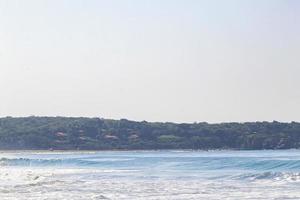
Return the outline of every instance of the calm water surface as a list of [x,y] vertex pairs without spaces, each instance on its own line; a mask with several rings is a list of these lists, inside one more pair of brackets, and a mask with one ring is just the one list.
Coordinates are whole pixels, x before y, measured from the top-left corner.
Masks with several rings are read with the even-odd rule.
[[153,151],[136,151],[120,152],[114,151],[94,152],[0,152],[0,200],[9,200],[88,200],[110,199],[117,200],[133,200],[137,199],[152,200],[166,199],[171,200],[189,200],[193,199],[214,200],[226,199],[231,200],[249,199],[258,200],[275,200],[300,199],[300,150],[278,150],[276,151]]

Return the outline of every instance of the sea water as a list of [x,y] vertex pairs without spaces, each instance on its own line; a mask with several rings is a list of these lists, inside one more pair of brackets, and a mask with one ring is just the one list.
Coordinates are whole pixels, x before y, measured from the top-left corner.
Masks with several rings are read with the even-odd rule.
[[215,200],[227,199],[234,200],[250,199],[265,200],[275,200],[300,199],[300,150],[264,150],[262,151],[112,151],[90,152],[4,152],[0,153],[0,200],[7,200],[89,200],[109,199],[118,200],[133,200],[137,199],[148,200],[166,199],[171,200],[190,200],[194,199]]

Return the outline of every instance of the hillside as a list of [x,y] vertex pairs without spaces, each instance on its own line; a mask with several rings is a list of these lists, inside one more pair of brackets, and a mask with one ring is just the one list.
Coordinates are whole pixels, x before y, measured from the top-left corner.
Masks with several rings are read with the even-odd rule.
[[42,149],[46,150],[50,149],[57,150],[103,150],[120,149],[124,150],[137,149],[277,149],[300,148],[300,123],[260,122],[238,123],[222,123],[218,124],[198,123],[189,124],[163,123],[152,123],[144,121],[140,122],[125,120],[127,119],[116,120],[112,120],[96,118],[78,118],[56,117],[33,117],[17,118],[8,117],[4,118],[0,118],[0,149],[4,150],[7,149]]

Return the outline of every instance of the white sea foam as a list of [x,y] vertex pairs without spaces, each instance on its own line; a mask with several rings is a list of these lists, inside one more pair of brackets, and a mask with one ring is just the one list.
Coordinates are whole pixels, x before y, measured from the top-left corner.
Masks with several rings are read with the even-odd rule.
[[[11,163],[0,167],[0,200],[97,200],[101,199],[124,200],[214,200],[226,199],[231,200],[267,200],[274,199],[278,200],[295,199],[300,200],[300,172],[293,167],[298,165],[298,156],[286,154],[286,159],[276,159],[276,152],[271,155],[264,155],[264,157],[252,156],[256,152],[250,152],[251,156],[245,155],[248,159],[234,157],[235,152],[231,152],[225,159],[221,158],[217,151],[215,157],[206,158],[201,155],[189,157],[189,152],[183,153],[186,155],[176,157],[177,152],[168,152],[173,155],[169,157],[167,152],[159,152],[148,154],[144,156],[145,152],[124,153],[108,152],[103,155],[100,151],[97,155],[83,154],[60,154],[56,155],[20,154],[11,155],[1,161]],[[62,160],[62,166],[52,165],[50,161]],[[32,165],[16,163],[23,159],[32,162]],[[268,169],[272,167],[281,171],[266,171],[260,169]],[[96,164],[88,165],[90,161],[98,162]],[[70,162],[78,164],[69,166]],[[39,164],[45,160],[44,166]],[[201,154],[206,152],[197,152]],[[209,165],[205,167],[200,165]]]
[[[128,178],[118,179],[111,177],[104,177],[99,176],[100,171],[79,170],[45,169],[26,170],[22,169],[1,169],[0,200],[8,200],[18,199],[22,200],[35,199],[53,200],[60,199],[84,200],[91,199],[147,199],[151,200],[158,199],[168,199],[172,200],[187,199],[230,199],[234,200],[243,199],[299,199],[300,196],[299,185],[293,185],[285,183],[267,182],[263,181],[249,182],[246,186],[243,181],[225,181],[181,180],[159,179],[152,180],[144,179],[132,179]],[[96,178],[90,178],[92,173]]]

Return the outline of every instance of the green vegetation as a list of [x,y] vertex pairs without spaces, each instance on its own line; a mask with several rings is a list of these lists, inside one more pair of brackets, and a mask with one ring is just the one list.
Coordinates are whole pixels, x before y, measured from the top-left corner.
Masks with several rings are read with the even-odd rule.
[[300,148],[300,123],[293,122],[291,123],[270,122],[230,123],[210,124],[206,123],[181,124],[171,123],[151,123],[144,121],[140,122],[130,121],[125,119],[117,120],[113,120],[94,118],[77,118],[55,117],[33,117],[17,118],[7,117],[5,118],[0,118],[0,149],[28,149],[81,150],[136,149],[277,149]]

